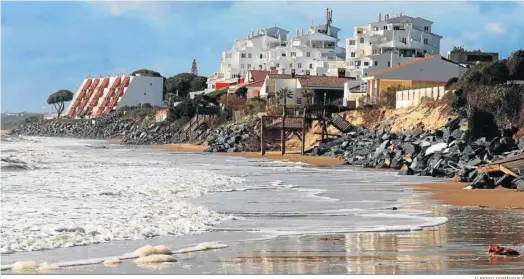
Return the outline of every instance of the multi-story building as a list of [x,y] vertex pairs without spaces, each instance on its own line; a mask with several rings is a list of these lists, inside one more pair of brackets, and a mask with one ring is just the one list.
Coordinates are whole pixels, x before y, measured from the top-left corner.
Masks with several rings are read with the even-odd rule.
[[492,52],[483,52],[480,50],[473,50],[475,51],[466,50],[461,47],[454,47],[452,50],[448,51],[447,56],[448,59],[456,63],[468,65],[472,65],[481,62],[492,62],[498,60],[499,54]]
[[[380,13],[377,22],[370,23],[366,25],[359,25],[354,27],[354,35],[346,39],[346,65],[351,77],[362,78],[365,74],[365,69],[376,66],[378,60],[382,60],[386,61],[388,57],[387,53],[394,51],[396,59],[395,64],[408,62],[415,57],[424,57],[425,54],[439,54],[440,50],[440,41],[442,37],[432,32],[432,26],[433,22],[419,17],[413,17],[400,14],[393,16],[386,14],[383,19]],[[390,67],[394,66],[390,60]],[[382,58],[376,57],[383,54]],[[372,71],[381,70],[377,68]]]
[[136,76],[113,76],[97,78],[87,78],[82,81],[65,114],[71,117],[95,117],[107,114],[114,110],[124,106],[136,106],[139,104],[149,103],[154,106],[163,106],[163,77],[140,76],[138,73]]
[[303,29],[297,29],[295,37],[290,37],[287,30],[277,27],[259,29],[255,32],[251,30],[246,40],[237,40],[232,48],[223,52],[219,72],[208,78],[208,89],[216,89],[216,83],[245,76],[249,70],[275,70],[282,74],[290,74],[293,69],[297,74],[324,75],[330,70],[330,65],[334,65],[332,62],[345,60],[345,49],[337,45],[339,41],[338,34],[340,29],[332,25],[332,10],[326,9],[326,23],[317,25],[312,24],[305,33]]

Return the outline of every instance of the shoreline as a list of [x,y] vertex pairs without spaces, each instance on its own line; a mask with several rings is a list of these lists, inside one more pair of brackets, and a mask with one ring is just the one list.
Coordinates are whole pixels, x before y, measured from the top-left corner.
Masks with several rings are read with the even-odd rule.
[[[412,185],[402,185],[402,187],[412,187],[416,192],[429,193],[432,199],[439,201],[442,204],[461,207],[475,207],[497,209],[524,209],[524,192],[517,192],[516,190],[499,187],[492,189],[464,189],[469,183],[463,183],[453,182],[449,179],[448,181],[418,184]],[[299,151],[292,150],[282,156],[279,151],[267,151],[264,157],[258,152],[213,153],[217,155],[239,157],[250,159],[264,159],[304,163],[314,167],[320,167],[339,166],[343,164],[343,160],[338,158],[323,156],[316,156],[300,155]],[[193,152],[202,153],[207,146],[203,145],[185,144],[166,144],[164,145],[153,145],[154,148],[177,152]],[[363,169],[365,171],[394,171],[390,169]]]

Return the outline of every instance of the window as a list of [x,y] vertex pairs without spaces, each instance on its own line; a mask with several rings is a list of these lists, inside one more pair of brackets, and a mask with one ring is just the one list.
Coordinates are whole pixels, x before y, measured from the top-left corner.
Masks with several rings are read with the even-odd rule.
[[310,57],[310,52],[306,52],[306,57]]
[[302,65],[300,64],[302,63],[298,63],[297,65],[297,69],[298,67],[300,69]]
[[259,69],[262,70],[262,65],[259,65]]
[[244,69],[244,64],[241,64],[241,69]]
[[292,52],[290,53],[291,57],[296,57],[296,52]]
[[263,54],[260,54],[260,59],[262,59],[263,58]]
[[387,30],[388,29],[387,26],[383,26],[383,30]]
[[407,39],[406,38],[402,38],[402,43],[407,44]]
[[150,86],[152,86],[152,83],[150,83]]
[[252,54],[250,53],[248,53],[248,58],[252,58]]
[[212,88],[215,89],[215,84],[214,85],[213,83]]
[[392,62],[388,61],[388,67],[391,67],[391,63]]
[[361,38],[360,39],[360,43],[364,43],[364,41],[365,41],[363,37]]
[[349,45],[355,45],[355,40],[350,40],[349,43]]
[[246,58],[246,57],[245,53],[242,53],[241,56],[241,58]]
[[309,68],[312,69],[313,69],[313,64],[309,64]]
[[282,56],[285,57],[286,55],[286,53],[282,53]]
[[426,38],[424,38],[424,44],[428,44],[428,39]]
[[293,68],[293,63],[289,63],[289,68]]
[[355,52],[351,52],[351,57],[355,57]]
[[251,69],[251,64],[247,64],[247,68],[250,69]]
[[378,31],[379,29],[379,27],[374,27],[373,29],[374,31]]
[[424,29],[424,31],[429,31],[429,26],[425,26]]
[[367,62],[364,62],[364,66],[369,66],[369,62],[365,61]]
[[279,63],[277,63],[276,66],[278,69],[280,67]]
[[299,105],[303,104],[302,103],[302,98],[297,98],[296,100],[296,104]]
[[354,62],[352,61],[350,61],[350,66],[354,66]]
[[148,93],[144,93],[144,97],[146,94]]
[[378,61],[374,61],[374,66],[378,66]]

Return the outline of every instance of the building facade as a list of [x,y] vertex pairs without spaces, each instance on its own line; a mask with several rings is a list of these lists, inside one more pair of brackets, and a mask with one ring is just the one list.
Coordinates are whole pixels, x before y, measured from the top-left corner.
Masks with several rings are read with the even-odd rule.
[[208,79],[208,89],[216,89],[218,83],[245,76],[251,70],[263,70],[268,71],[272,69],[281,74],[290,74],[293,69],[297,74],[324,75],[328,73],[333,62],[340,61],[345,61],[345,49],[338,46],[339,41],[338,34],[340,29],[332,25],[332,12],[328,9],[326,13],[326,24],[312,25],[306,30],[297,28],[295,37],[291,37],[289,31],[278,27],[260,29],[249,32],[246,39],[236,41],[232,48],[223,52],[219,71]]
[[447,52],[447,59],[448,59],[456,63],[468,65],[473,65],[480,62],[491,62],[499,60],[499,54],[492,52],[482,52],[481,50],[471,51],[466,50],[461,47],[456,47]]
[[163,77],[135,76],[124,76],[117,76],[97,78],[87,78],[83,80],[66,111],[66,115],[73,117],[95,117],[108,114],[114,110],[124,106],[136,106],[140,104],[149,103],[154,106],[163,106]]
[[380,13],[377,20],[379,21],[363,25],[354,26],[353,36],[346,39],[346,64],[350,77],[363,78],[366,69],[374,66],[376,60],[373,60],[373,57],[394,51],[401,58],[397,58],[398,62],[403,63],[411,58],[418,57],[424,57],[425,54],[440,54],[440,41],[442,37],[432,32],[432,28],[433,22],[419,17],[413,17],[400,14],[393,16],[386,14],[383,19]]

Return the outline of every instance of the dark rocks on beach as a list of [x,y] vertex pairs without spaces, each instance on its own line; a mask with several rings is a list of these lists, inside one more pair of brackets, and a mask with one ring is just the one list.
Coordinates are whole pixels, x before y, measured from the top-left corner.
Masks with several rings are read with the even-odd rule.
[[[256,121],[248,121],[248,122],[225,126],[208,130],[200,136],[207,141],[208,145],[204,152],[251,152],[260,150],[260,140],[257,132],[258,130]],[[276,147],[269,147],[270,150]]]
[[342,157],[347,165],[354,165],[369,168],[384,168],[399,169],[399,174],[441,177],[455,177],[462,182],[474,182],[472,187],[481,188],[492,188],[498,185],[510,185],[513,178],[491,178],[482,174],[478,174],[475,168],[492,161],[504,158],[517,150],[524,148],[524,140],[514,140],[509,137],[500,137],[489,141],[482,137],[469,145],[466,141],[466,132],[460,129],[463,120],[456,118],[448,121],[444,127],[431,131],[415,131],[399,133],[374,131],[361,127],[357,127],[351,132],[343,135],[337,139],[327,140],[313,149],[312,155],[321,156],[335,156]]
[[146,121],[122,117],[121,113],[117,112],[107,116],[99,117],[95,119],[69,119],[53,120],[38,122],[25,123],[10,131],[10,134],[36,136],[61,137],[67,137],[93,139],[112,139],[117,138],[121,139],[123,144],[143,145],[148,144],[155,144],[178,143],[180,140],[177,132],[181,127],[175,123],[167,123],[161,122],[157,123],[153,123]]

